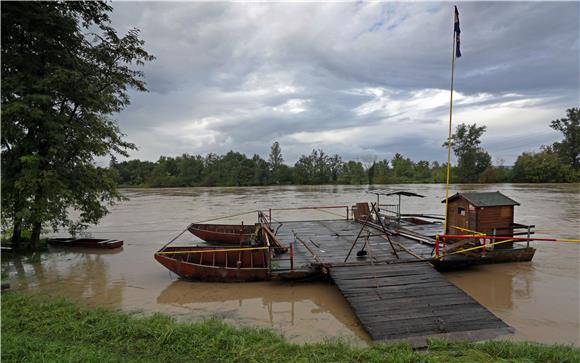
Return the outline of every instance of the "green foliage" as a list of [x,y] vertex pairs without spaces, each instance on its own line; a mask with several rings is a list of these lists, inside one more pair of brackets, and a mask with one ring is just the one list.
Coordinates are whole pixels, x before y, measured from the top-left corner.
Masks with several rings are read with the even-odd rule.
[[357,185],[366,184],[368,180],[367,176],[365,173],[363,166],[361,162],[349,161],[343,165],[342,170],[338,177],[338,182],[341,184],[350,184]]
[[574,172],[570,165],[562,164],[559,156],[551,147],[546,147],[538,153],[524,153],[519,156],[512,170],[513,180],[516,182],[567,182],[580,180],[574,174]]
[[[162,156],[156,163],[134,160],[111,164],[110,168],[114,169],[118,182],[124,186],[169,187],[210,186],[247,186],[305,184],[348,184],[441,183],[446,183],[447,165],[421,160],[417,163],[397,153],[391,161],[385,160],[376,161],[366,170],[361,162],[353,161],[343,162],[338,155],[330,157],[322,150],[313,150],[310,155],[302,155],[293,167],[281,163],[273,170],[271,159],[268,163],[256,154],[251,159],[240,153],[231,151],[224,155],[209,154],[205,157],[185,154],[174,158]],[[580,180],[580,172],[575,173],[571,168],[559,162],[557,154],[550,148],[539,154],[523,153],[513,169],[502,165],[496,166],[491,165],[491,158],[485,151],[477,150],[468,152],[460,165],[451,168],[452,182],[463,182],[469,180],[481,183],[526,182],[571,182]],[[469,169],[464,165],[473,165]]]
[[[135,145],[124,141],[116,122],[109,117],[129,105],[128,88],[146,91],[141,72],[131,69],[153,59],[142,47],[144,42],[138,38],[138,30],[132,29],[123,37],[118,36],[109,21],[110,6],[103,2],[54,2],[2,2],[2,209],[3,217],[13,221],[13,241],[19,242],[21,231],[28,228],[32,231],[32,241],[38,241],[43,226],[49,225],[54,229],[65,226],[74,231],[96,222],[107,212],[106,206],[121,198],[116,190],[115,175],[110,169],[95,167],[94,157],[118,154],[125,156]],[[79,218],[73,218],[69,212],[74,209]]]
[[393,174],[394,179],[398,182],[405,183],[412,182],[414,177],[415,163],[408,158],[404,158],[400,153],[396,153],[394,157],[391,161],[392,168]]
[[567,118],[552,121],[550,127],[560,132],[564,135],[564,139],[560,142],[553,143],[553,148],[559,156],[563,163],[572,167],[576,171],[580,170],[580,108],[572,108],[567,110]]
[[383,160],[377,162],[373,164],[373,175],[372,184],[386,184],[391,182],[392,178],[392,171],[387,160]]
[[427,183],[431,182],[432,178],[431,177],[431,172],[430,165],[429,161],[421,160],[414,165],[414,180],[417,182]]
[[[456,175],[458,180],[463,183],[468,183],[477,182],[480,176],[484,171],[492,166],[491,161],[491,156],[479,146],[481,142],[480,138],[485,133],[486,127],[484,126],[479,127],[475,124],[469,125],[461,124],[457,126],[456,131],[452,136],[452,141],[451,145],[454,153],[458,160],[457,171]],[[447,147],[447,142],[443,146]]]
[[337,155],[330,157],[322,150],[312,150],[312,152],[309,156],[302,155],[296,163],[294,167],[295,177],[296,184],[319,184],[336,183],[343,166],[341,158]]
[[34,297],[17,293],[8,293],[2,295],[2,359],[8,361],[37,362],[134,362],[233,362],[433,362],[551,362],[558,363],[577,362],[580,358],[580,350],[571,346],[548,346],[530,343],[517,343],[502,341],[452,344],[439,340],[430,340],[426,351],[414,351],[408,344],[376,344],[366,348],[353,347],[342,341],[337,340],[320,343],[299,345],[286,342],[282,337],[268,330],[248,328],[234,328],[216,320],[209,320],[193,323],[178,323],[166,316],[157,314],[147,318],[137,318],[101,309],[82,308],[62,299],[48,299],[44,297]]
[[272,145],[270,151],[268,164],[272,179],[272,184],[280,184],[281,175],[280,174],[283,161],[283,158],[280,145],[276,140]]

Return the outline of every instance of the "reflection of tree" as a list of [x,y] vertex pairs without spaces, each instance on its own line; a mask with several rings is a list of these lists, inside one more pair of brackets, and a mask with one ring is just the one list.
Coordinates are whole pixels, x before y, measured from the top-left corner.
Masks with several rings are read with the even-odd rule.
[[41,255],[28,257],[16,255],[11,259],[3,261],[3,266],[13,271],[21,289],[46,293],[67,297],[77,301],[88,301],[114,308],[120,308],[122,301],[124,288],[126,284],[124,280],[113,283],[108,275],[108,265],[104,254],[110,254],[110,251],[81,251],[77,252],[63,251],[52,251]]
[[[21,288],[28,289],[28,281],[25,277],[26,275],[24,266],[22,262],[22,258],[19,256],[14,256],[6,260],[2,259],[2,271],[8,273],[11,278],[15,277],[18,281]],[[12,271],[13,269],[14,275],[12,275]]]

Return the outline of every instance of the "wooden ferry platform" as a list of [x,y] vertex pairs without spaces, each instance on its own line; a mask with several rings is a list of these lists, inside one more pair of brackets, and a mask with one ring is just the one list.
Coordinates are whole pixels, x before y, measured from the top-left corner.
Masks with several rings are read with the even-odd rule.
[[291,271],[314,271],[327,274],[341,292],[364,328],[373,340],[382,341],[405,340],[416,346],[425,346],[427,337],[439,336],[449,340],[484,340],[508,334],[514,330],[463,291],[451,283],[429,263],[433,252],[433,246],[427,242],[399,234],[385,234],[377,228],[363,228],[361,223],[351,220],[331,220],[305,221],[272,223],[271,228],[276,231],[277,238],[281,243],[292,246],[292,259],[286,253],[272,257],[272,277],[283,276]]
[[[188,227],[190,232],[208,242],[223,243],[227,246],[199,246],[163,247],[154,256],[163,265],[183,278],[211,281],[234,282],[276,280],[301,280],[325,276],[334,282],[372,339],[379,341],[407,340],[415,346],[424,346],[428,337],[440,337],[450,340],[484,340],[508,334],[514,330],[463,291],[447,280],[440,270],[463,267],[483,263],[530,261],[536,250],[529,246],[533,227],[514,223],[514,206],[519,203],[498,192],[474,193],[458,193],[448,199],[449,224],[443,225],[436,216],[401,214],[401,197],[424,197],[415,193],[404,191],[389,192],[373,191],[377,198],[377,203],[358,203],[354,206],[327,206],[271,209],[258,212],[258,223],[251,225],[221,225],[193,224]],[[282,221],[272,218],[272,211],[292,211],[332,209],[346,210],[345,219]],[[398,197],[398,204],[380,204],[380,195]]]

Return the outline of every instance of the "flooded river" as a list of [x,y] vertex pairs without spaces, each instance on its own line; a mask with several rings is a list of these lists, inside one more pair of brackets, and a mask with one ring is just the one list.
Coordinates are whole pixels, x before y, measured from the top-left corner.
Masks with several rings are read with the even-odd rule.
[[[211,188],[124,190],[129,199],[116,205],[99,225],[89,230],[92,237],[124,239],[125,245],[121,250],[103,251],[52,248],[46,253],[2,259],[2,271],[8,275],[15,290],[24,290],[52,296],[65,296],[81,303],[139,314],[163,312],[183,321],[217,317],[235,325],[273,328],[294,342],[310,342],[339,337],[356,344],[365,344],[369,339],[340,293],[328,282],[304,283],[254,283],[234,284],[200,283],[179,280],[152,258],[154,252],[182,231],[189,223],[261,209],[321,205],[349,205],[361,201],[374,201],[374,196],[365,193],[368,187],[346,186],[328,186],[316,187],[291,186],[285,187]],[[534,242],[537,252],[533,262],[490,265],[445,274],[450,280],[517,330],[512,339],[580,345],[580,245],[571,243]],[[465,191],[500,191],[522,204],[516,208],[516,222],[537,225],[537,236],[551,236],[563,238],[580,238],[580,185],[564,185],[497,184],[452,186],[450,192]],[[402,213],[443,213],[444,185],[389,185],[388,189],[405,189],[428,196],[422,199],[415,198],[403,199]],[[274,212],[273,217],[280,220],[330,219],[345,215],[344,209],[325,211]],[[256,212],[220,220],[215,223],[255,223]],[[178,239],[178,243],[200,242],[187,231]]]

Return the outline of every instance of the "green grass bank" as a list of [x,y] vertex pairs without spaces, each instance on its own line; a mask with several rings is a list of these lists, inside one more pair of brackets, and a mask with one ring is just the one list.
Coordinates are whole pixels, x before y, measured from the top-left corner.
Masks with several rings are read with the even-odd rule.
[[449,344],[442,341],[431,341],[427,351],[415,351],[405,344],[388,345],[379,344],[366,348],[356,348],[339,341],[300,345],[289,343],[282,337],[270,331],[250,328],[235,328],[215,320],[193,323],[179,323],[169,317],[158,314],[145,319],[107,310],[82,307],[64,299],[47,298],[14,292],[2,293],[1,349],[3,362],[231,362],[466,362],[580,362],[580,349],[568,346],[547,346],[538,344],[497,341],[482,343]]

